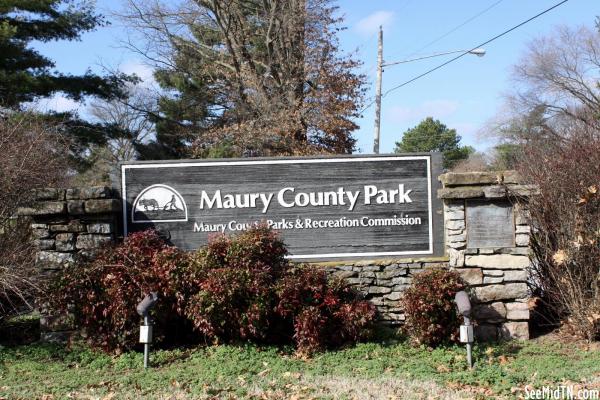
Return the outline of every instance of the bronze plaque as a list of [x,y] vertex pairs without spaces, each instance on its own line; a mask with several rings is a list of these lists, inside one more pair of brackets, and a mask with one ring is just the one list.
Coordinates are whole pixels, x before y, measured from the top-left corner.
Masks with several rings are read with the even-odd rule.
[[508,201],[493,201],[469,200],[466,204],[467,248],[488,248],[511,247],[515,247],[515,233],[513,207]]

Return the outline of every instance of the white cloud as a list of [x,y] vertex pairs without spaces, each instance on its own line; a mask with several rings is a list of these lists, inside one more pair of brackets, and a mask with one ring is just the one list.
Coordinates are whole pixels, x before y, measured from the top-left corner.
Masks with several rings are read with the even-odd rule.
[[417,122],[429,116],[438,119],[444,118],[450,116],[456,112],[459,106],[456,101],[439,99],[441,100],[426,101],[415,107],[407,107],[395,106],[386,112],[390,117],[393,122],[403,123],[408,122]]
[[381,10],[382,11],[377,11],[358,21],[355,28],[358,32],[364,35],[370,35],[376,32],[380,26],[386,27],[390,25],[394,18],[394,12]]
[[76,111],[83,107],[82,103],[75,101],[66,97],[63,94],[57,93],[51,97],[37,100],[33,102],[24,105],[24,108],[29,110],[41,112],[52,112],[50,111],[61,112]]
[[119,69],[122,72],[126,74],[134,74],[138,76],[142,81],[141,85],[148,87],[152,86],[156,83],[153,76],[153,69],[149,66],[137,60],[129,60],[120,66]]

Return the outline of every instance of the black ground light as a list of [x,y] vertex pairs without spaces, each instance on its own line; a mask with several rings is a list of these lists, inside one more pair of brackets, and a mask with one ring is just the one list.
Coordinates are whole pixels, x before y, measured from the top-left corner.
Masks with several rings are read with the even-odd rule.
[[471,309],[471,305],[470,300],[468,294],[464,291],[459,291],[455,296],[455,303],[457,304],[458,312],[463,316],[464,320],[464,324],[460,326],[460,339],[461,343],[466,343],[467,353],[467,362],[470,369],[473,367],[472,358],[472,344],[474,340],[473,330],[473,326],[470,321]]
[[156,292],[151,292],[150,294],[146,295],[142,301],[137,305],[136,310],[140,316],[144,317],[144,323],[140,327],[140,336],[139,341],[144,344],[144,368],[148,368],[150,343],[152,342],[153,328],[149,313],[150,311],[155,305],[158,300],[158,296]]

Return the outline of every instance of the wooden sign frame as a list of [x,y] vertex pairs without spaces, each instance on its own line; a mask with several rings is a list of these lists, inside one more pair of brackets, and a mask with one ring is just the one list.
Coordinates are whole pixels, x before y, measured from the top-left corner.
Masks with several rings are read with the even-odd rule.
[[[437,153],[402,154],[402,155],[221,159],[134,162],[121,163],[119,186],[123,205],[122,222],[124,236],[133,231],[153,227],[167,233],[173,244],[191,251],[206,242],[208,235],[216,233],[199,230],[223,224],[203,222],[252,219],[263,216],[290,241],[290,259],[301,261],[322,261],[421,256],[439,256],[444,254],[442,206],[436,194],[440,186],[437,178],[441,172],[441,155]],[[289,228],[289,218],[312,222],[311,227]],[[329,202],[314,206],[303,204],[309,199]],[[394,225],[366,226],[372,221],[377,224],[389,223]],[[410,234],[413,220],[415,221],[414,238]],[[351,224],[359,224],[333,228],[334,224]],[[427,243],[423,242],[425,225],[427,230]],[[362,214],[373,215],[368,220]],[[311,215],[322,217],[316,221]],[[231,233],[226,226],[223,232]]]

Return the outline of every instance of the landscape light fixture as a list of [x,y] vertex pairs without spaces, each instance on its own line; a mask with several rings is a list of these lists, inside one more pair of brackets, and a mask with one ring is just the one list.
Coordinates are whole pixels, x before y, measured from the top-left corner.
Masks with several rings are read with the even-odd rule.
[[464,324],[460,326],[460,343],[466,343],[467,355],[467,363],[470,370],[473,366],[472,359],[472,343],[474,342],[473,327],[470,318],[472,309],[468,294],[464,291],[459,291],[455,296],[455,302],[457,306],[459,314],[463,316],[464,320]]
[[138,314],[144,318],[143,325],[140,326],[140,331],[139,342],[144,344],[144,368],[148,368],[149,362],[149,351],[153,336],[153,326],[149,314],[151,310],[155,305],[158,300],[158,296],[157,292],[151,292],[150,294],[146,295],[142,301],[137,305],[136,310]]

